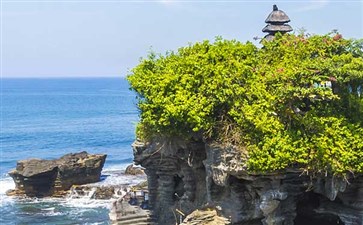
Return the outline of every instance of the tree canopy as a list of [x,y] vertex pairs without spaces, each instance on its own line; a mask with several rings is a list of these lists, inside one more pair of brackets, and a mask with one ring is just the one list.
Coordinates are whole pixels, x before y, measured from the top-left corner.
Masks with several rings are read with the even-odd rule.
[[337,174],[363,172],[363,40],[345,40],[338,32],[325,35],[276,35],[273,41],[262,41],[262,47],[258,47],[250,42],[244,43],[234,40],[225,40],[219,37],[214,42],[206,41],[189,45],[164,55],[151,53],[136,66],[127,78],[133,88],[139,95],[140,122],[137,129],[137,135],[145,140],[157,136],[165,136],[180,135],[188,137],[196,133],[202,134],[204,138],[234,145],[248,154],[248,167],[250,171],[271,171],[294,167],[316,172],[327,172]]

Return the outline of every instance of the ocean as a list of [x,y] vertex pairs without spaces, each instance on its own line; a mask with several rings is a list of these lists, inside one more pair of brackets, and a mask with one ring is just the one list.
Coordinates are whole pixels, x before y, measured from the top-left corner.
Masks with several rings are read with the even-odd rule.
[[7,190],[16,187],[7,173],[16,166],[16,160],[31,158],[54,159],[66,154],[86,151],[90,153],[104,153],[108,155],[102,174],[104,183],[123,184],[138,183],[141,179],[123,175],[122,172],[128,164],[132,163],[132,150],[131,145],[135,138],[135,127],[138,120],[138,114],[136,94],[130,90],[125,78],[84,78],[20,79],[1,78],[1,117],[0,154],[0,224],[109,224],[108,214],[110,206],[110,200],[97,200],[90,198],[72,198],[72,196],[63,199],[47,198],[40,199],[34,198],[20,199],[4,195]]

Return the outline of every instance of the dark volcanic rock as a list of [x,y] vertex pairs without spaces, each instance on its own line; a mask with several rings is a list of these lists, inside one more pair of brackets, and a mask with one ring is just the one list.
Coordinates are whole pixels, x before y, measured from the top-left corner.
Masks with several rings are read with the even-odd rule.
[[26,195],[30,197],[36,197],[55,196],[62,195],[74,185],[78,185],[96,182],[100,180],[101,172],[107,155],[101,154],[89,154],[85,152],[73,154],[68,154],[60,158],[61,159],[52,160],[30,159],[18,161],[17,164],[16,169],[8,173],[13,179],[17,188],[8,192],[9,195]]
[[[217,143],[209,143],[202,140],[184,141],[180,138],[163,139],[161,138],[145,144],[137,141],[133,144],[134,152],[134,161],[144,167],[147,175],[149,194],[149,204],[156,219],[157,224],[174,224],[179,221],[180,211],[185,216],[196,210],[208,206],[217,206],[220,217],[227,218],[232,224],[245,225],[345,225],[363,225],[363,176],[358,174],[354,177],[349,175],[344,179],[327,174],[312,177],[299,170],[291,169],[274,173],[252,174],[247,172],[246,165],[248,154],[244,153],[232,146],[222,146]],[[192,220],[187,219],[185,224],[205,224],[213,217],[209,215],[193,216]]]

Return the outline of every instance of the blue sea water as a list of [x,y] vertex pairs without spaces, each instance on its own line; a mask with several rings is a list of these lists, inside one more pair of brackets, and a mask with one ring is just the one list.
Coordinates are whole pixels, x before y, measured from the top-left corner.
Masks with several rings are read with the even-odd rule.
[[115,179],[116,175],[128,164],[132,162],[132,152],[131,145],[134,140],[135,126],[138,120],[138,113],[135,93],[129,90],[129,86],[125,78],[71,78],[41,79],[3,79],[1,81],[1,103],[0,170],[0,193],[1,203],[0,224],[108,224],[108,208],[109,202],[57,200],[51,198],[45,199],[18,199],[5,196],[5,191],[15,186],[7,173],[16,166],[16,161],[21,159],[32,158],[54,159],[68,153],[73,153],[85,150],[90,153],[104,153],[108,155],[103,172],[103,174],[112,173],[107,179],[114,179],[122,183],[123,178],[127,184],[129,178],[120,176]]

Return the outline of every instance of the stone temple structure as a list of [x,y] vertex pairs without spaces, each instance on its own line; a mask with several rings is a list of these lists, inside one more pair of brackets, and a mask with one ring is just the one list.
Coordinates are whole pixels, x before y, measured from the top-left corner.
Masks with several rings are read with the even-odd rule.
[[275,33],[279,32],[283,34],[289,32],[293,30],[291,26],[287,24],[290,20],[286,13],[281,10],[279,10],[277,6],[273,4],[273,11],[270,13],[265,21],[268,24],[263,28],[262,32],[268,33],[264,38],[269,41],[273,39],[275,34]]
[[[210,139],[206,139],[199,133],[195,133],[193,138],[187,139],[181,136],[159,136],[147,141],[137,140],[132,144],[135,164],[144,167],[148,182],[148,201],[149,211],[143,214],[139,213],[134,209],[126,207],[124,202],[114,203],[113,213],[115,224],[122,225],[149,225],[153,224],[162,225],[176,224],[185,225],[301,225],[363,225],[363,174],[349,174],[345,177],[339,177],[332,174],[317,173],[312,175],[296,167],[265,173],[255,173],[249,172],[247,166],[248,152],[240,149],[232,143],[226,144]],[[278,31],[283,34],[293,30],[289,24],[290,18],[275,6],[266,20],[267,25],[262,31],[268,33],[265,38],[270,41]],[[141,218],[146,222],[135,223],[135,217]]]

